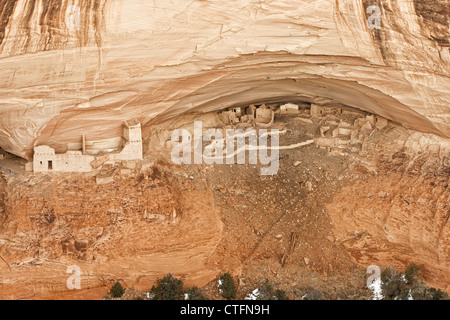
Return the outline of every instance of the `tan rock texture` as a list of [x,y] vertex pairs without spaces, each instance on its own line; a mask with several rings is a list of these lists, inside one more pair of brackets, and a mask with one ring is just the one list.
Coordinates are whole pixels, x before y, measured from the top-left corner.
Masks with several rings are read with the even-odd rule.
[[[301,1],[279,0],[188,1],[94,0],[0,0],[0,147],[24,158],[31,158],[34,145],[46,144],[63,153],[69,144],[78,143],[83,132],[89,140],[110,141],[121,134],[121,123],[135,117],[143,124],[144,137],[150,125],[186,112],[203,112],[256,102],[287,101],[306,101],[319,104],[338,103],[369,111],[412,128],[446,137],[450,137],[449,78],[450,64],[449,41],[449,0],[405,0],[307,0]],[[369,29],[367,8],[372,5],[380,6],[381,29]]]
[[172,169],[168,171],[165,164],[154,164],[151,168],[131,170],[126,176],[121,175],[119,166],[110,169],[111,179],[108,183],[97,185],[94,175],[69,174],[63,179],[51,180],[49,176],[36,175],[7,185],[1,179],[0,194],[0,207],[7,212],[1,212],[0,231],[0,280],[2,284],[0,299],[13,299],[62,298],[71,291],[66,288],[67,266],[77,265],[82,272],[81,289],[71,298],[98,299],[106,295],[113,282],[118,279],[125,281],[126,286],[148,290],[157,279],[170,272],[183,279],[188,284],[193,283],[202,286],[214,279],[219,271],[209,260],[220,240],[222,229],[220,211],[215,205],[212,193],[202,182],[194,183]]
[[[448,139],[406,129],[392,122],[380,129],[374,116],[328,109],[319,117],[310,117],[307,109],[297,114],[278,115],[274,125],[284,129],[279,137],[281,146],[311,139],[316,143],[281,150],[279,172],[273,176],[262,176],[257,165],[176,166],[169,161],[172,148],[169,140],[174,128],[183,127],[190,130],[197,115],[184,115],[154,126],[151,133],[148,154],[161,156],[160,160],[147,159],[112,164],[100,157],[95,165],[97,171],[83,174],[35,174],[24,171],[17,158],[7,154],[0,164],[0,266],[1,298],[100,299],[116,280],[120,280],[129,288],[148,291],[156,279],[171,271],[188,285],[209,286],[217,296],[217,275],[228,270],[239,280],[241,292],[250,293],[263,278],[281,282],[288,291],[309,286],[327,292],[330,299],[369,298],[366,269],[370,265],[388,266],[392,264],[400,271],[411,262],[419,264],[425,283],[449,291],[449,249],[450,143]],[[70,291],[65,285],[68,277],[66,270],[69,265],[78,265],[82,271],[82,290]],[[216,112],[200,116],[204,123],[214,128],[221,120]],[[332,135],[343,128],[352,128],[351,135]],[[322,145],[323,140],[333,143]]]
[[377,173],[343,187],[326,207],[333,222],[333,231],[337,239],[357,262],[365,267],[376,264],[386,266],[393,265],[399,270],[404,270],[412,261],[420,266],[427,282],[448,292],[450,288],[450,230],[448,221],[450,216],[450,189],[448,188],[450,180],[450,144],[448,139],[441,139],[431,135],[407,132],[405,129],[394,126],[374,134],[363,142],[359,156],[355,158],[354,166],[358,171],[373,170]]

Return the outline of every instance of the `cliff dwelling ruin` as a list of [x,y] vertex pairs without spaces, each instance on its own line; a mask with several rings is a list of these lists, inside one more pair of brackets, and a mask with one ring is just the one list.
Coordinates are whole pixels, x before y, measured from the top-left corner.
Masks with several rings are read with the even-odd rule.
[[136,119],[131,121],[125,121],[123,126],[122,149],[117,153],[104,153],[100,150],[92,151],[86,148],[87,143],[84,134],[82,138],[82,150],[70,150],[63,154],[55,154],[55,150],[48,146],[36,146],[34,149],[33,162],[26,165],[29,169],[32,164],[32,169],[34,173],[43,172],[89,172],[94,169],[92,165],[99,155],[106,155],[105,162],[110,162],[136,160],[143,160],[142,146],[141,125]]
[[[274,0],[198,0],[186,1],[50,0],[46,1],[0,0],[0,299],[155,299],[159,284],[168,274],[183,282],[181,300],[195,292],[215,301],[225,299],[217,284],[227,273],[236,287],[236,299],[257,299],[263,290],[294,300],[446,299],[450,291],[450,69],[449,25],[450,5],[449,0],[310,0],[306,1]],[[122,297],[113,297],[112,287],[125,289]],[[274,171],[263,171],[273,165]]]

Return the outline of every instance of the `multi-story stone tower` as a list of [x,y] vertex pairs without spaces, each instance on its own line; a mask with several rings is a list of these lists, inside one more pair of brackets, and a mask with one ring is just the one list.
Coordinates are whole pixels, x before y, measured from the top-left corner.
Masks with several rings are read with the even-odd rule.
[[121,160],[137,160],[135,159],[143,160],[142,136],[141,129],[141,124],[136,120],[132,120],[130,121],[125,121],[124,124],[123,138],[124,140],[124,147],[122,151],[119,156]]

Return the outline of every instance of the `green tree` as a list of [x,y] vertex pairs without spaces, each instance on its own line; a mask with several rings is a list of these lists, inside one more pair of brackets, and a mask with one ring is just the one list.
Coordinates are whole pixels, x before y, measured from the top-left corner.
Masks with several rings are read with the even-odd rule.
[[183,299],[183,283],[181,280],[174,278],[171,274],[167,274],[163,279],[159,280],[157,287],[153,286],[150,292],[154,297],[152,298],[155,300],[179,300]]
[[207,300],[205,296],[204,296],[202,292],[198,287],[195,286],[187,290],[186,294],[188,295],[188,300]]
[[121,298],[123,295],[125,291],[125,290],[120,283],[120,282],[117,281],[112,287],[111,290],[111,296],[114,298]]
[[405,273],[405,278],[408,284],[413,284],[416,282],[416,278],[420,271],[420,269],[416,264],[412,263],[406,268]]
[[235,299],[237,294],[237,289],[233,279],[229,273],[224,274],[219,277],[220,281],[219,289],[223,297],[228,300]]

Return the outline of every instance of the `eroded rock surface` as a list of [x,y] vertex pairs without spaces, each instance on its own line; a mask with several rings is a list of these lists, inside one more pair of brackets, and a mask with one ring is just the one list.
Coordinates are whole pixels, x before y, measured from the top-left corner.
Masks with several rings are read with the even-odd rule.
[[215,206],[211,191],[200,183],[196,184],[172,170],[168,171],[166,165],[155,163],[137,167],[127,164],[111,168],[105,167],[103,172],[109,172],[112,179],[105,184],[96,184],[95,175],[75,174],[51,178],[47,175],[29,176],[2,183],[7,200],[2,207],[0,232],[2,289],[1,298],[8,299],[40,298],[44,297],[59,298],[67,291],[66,280],[69,276],[66,272],[68,265],[77,265],[82,271],[82,298],[89,298],[85,291],[93,290],[97,299],[107,294],[106,288],[120,273],[120,278],[136,288],[145,289],[160,276],[169,272],[188,277],[185,281],[203,286],[217,275],[217,268],[209,262],[209,257],[214,251],[220,239],[222,227],[219,209]]
[[[215,1],[186,1],[88,0],[71,2],[63,0],[42,1],[2,0],[0,4],[1,23],[0,68],[2,79],[0,86],[0,147],[24,158],[31,158],[33,144],[48,144],[63,153],[70,143],[78,143],[83,132],[91,141],[119,137],[122,120],[137,118],[146,126],[186,112],[204,112],[256,101],[260,102],[299,100],[321,103],[340,103],[375,113],[418,130],[430,132],[446,137],[450,136],[449,97],[448,1],[439,1],[430,6],[427,1],[342,1],[310,0],[299,3],[286,0],[264,1],[239,0],[231,2]],[[381,29],[368,29],[366,9],[371,5],[379,5],[381,12]],[[78,21],[73,16],[73,5],[80,7]]]
[[[0,163],[0,273],[4,298],[103,297],[112,281],[120,279],[137,289],[147,290],[156,279],[171,271],[189,283],[201,286],[215,279],[219,272],[231,271],[247,289],[266,276],[288,288],[318,285],[333,298],[366,296],[365,268],[372,264],[403,266],[413,261],[421,265],[427,283],[449,291],[449,171],[450,103],[449,2],[445,0],[360,0],[256,1],[250,0],[222,1],[54,0],[48,1],[0,0],[0,148],[29,161],[34,145],[48,145],[62,153],[79,144],[81,135],[109,149],[121,137],[123,121],[135,118],[143,124],[145,163],[95,164],[97,172],[71,175],[35,175],[23,172],[24,164],[8,155]],[[288,145],[315,139],[303,148],[282,151],[280,175],[261,178],[257,166],[221,166],[177,167],[170,164],[170,132],[201,118],[206,128],[220,125],[216,111],[233,106],[280,102],[300,103],[367,111],[363,113],[296,114],[293,118],[277,117],[274,124],[287,130],[281,141]],[[78,264],[83,271],[83,291],[68,294],[66,265]],[[380,8],[381,29],[368,29],[368,8],[374,5]]]

